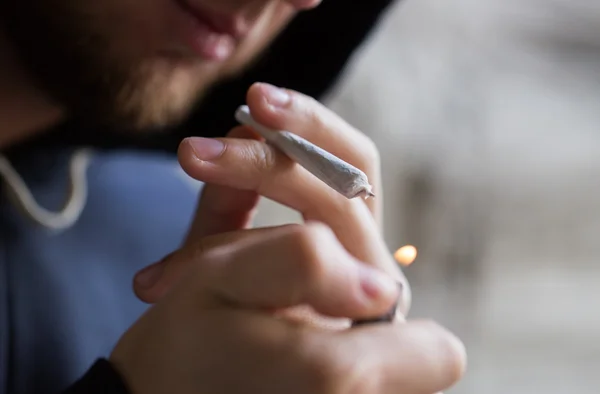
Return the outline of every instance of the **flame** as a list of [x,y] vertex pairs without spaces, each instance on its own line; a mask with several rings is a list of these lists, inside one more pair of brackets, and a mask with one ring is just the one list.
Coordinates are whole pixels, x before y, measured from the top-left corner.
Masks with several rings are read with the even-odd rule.
[[416,247],[409,245],[405,245],[400,248],[394,253],[394,257],[399,264],[403,266],[409,266],[414,262],[416,258],[418,253]]

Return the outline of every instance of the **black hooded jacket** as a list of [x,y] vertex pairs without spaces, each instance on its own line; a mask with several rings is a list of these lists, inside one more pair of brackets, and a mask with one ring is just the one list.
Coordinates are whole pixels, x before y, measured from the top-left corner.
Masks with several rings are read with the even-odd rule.
[[[18,161],[19,154],[34,151],[90,146],[102,150],[113,151],[124,149],[139,151],[160,151],[174,155],[181,140],[188,136],[220,137],[236,125],[233,115],[238,105],[244,102],[247,88],[256,81],[266,82],[303,92],[318,99],[333,86],[356,49],[360,46],[374,27],[386,8],[391,5],[392,0],[325,0],[317,9],[300,14],[279,36],[257,63],[242,75],[215,88],[184,124],[166,132],[146,135],[111,132],[80,119],[72,119],[32,140],[12,148],[6,154]],[[0,392],[24,394],[45,392],[42,381],[52,381],[52,375],[70,366],[61,366],[61,355],[44,354],[60,351],[62,344],[47,346],[42,342],[38,349],[53,349],[40,354],[33,348],[27,354],[34,354],[38,360],[35,373],[27,371],[30,356],[13,366],[14,362],[31,342],[42,341],[29,322],[20,327],[11,322],[11,308],[3,306],[19,304],[19,299],[9,299],[16,293],[27,299],[35,289],[11,289],[8,281],[5,287],[10,288],[5,300],[4,291],[0,291],[0,317],[6,330],[0,330],[0,348],[7,341],[9,352],[0,352]],[[65,392],[71,394],[127,394],[127,389],[119,376],[108,361],[100,358],[86,373]],[[50,311],[48,307],[36,304],[35,298],[31,298],[24,311],[23,321],[30,322],[32,313],[48,314],[56,312],[55,319],[60,319],[60,310]],[[17,239],[16,233],[0,226],[0,239]],[[55,337],[64,339],[68,347],[69,335],[78,336],[77,332],[70,334],[57,332]],[[19,333],[27,338],[23,344],[12,342]],[[0,268],[4,268],[1,255],[8,255],[0,241]],[[45,253],[40,257],[26,248],[25,255],[45,259]],[[3,280],[9,281],[4,271],[0,269],[0,288]],[[62,249],[58,253],[63,253],[65,248],[54,243],[46,247]],[[23,382],[31,375],[40,382]],[[35,281],[26,271],[21,275]],[[10,377],[18,371],[20,378]]]

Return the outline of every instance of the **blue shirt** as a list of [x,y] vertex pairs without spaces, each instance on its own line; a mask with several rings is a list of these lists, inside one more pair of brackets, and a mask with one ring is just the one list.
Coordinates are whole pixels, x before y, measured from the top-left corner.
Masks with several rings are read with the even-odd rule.
[[[88,192],[87,202],[80,218],[72,227],[61,231],[51,231],[29,220],[2,193],[0,203],[0,394],[39,394],[58,393],[84,374],[98,357],[107,357],[122,334],[148,308],[133,295],[132,280],[135,273],[177,248],[185,235],[196,205],[198,188],[185,178],[174,157],[151,153],[115,151],[111,152],[95,152],[87,172]],[[39,204],[49,209],[56,209],[62,205],[68,190],[68,163],[73,152],[67,150],[30,151],[13,163]]]

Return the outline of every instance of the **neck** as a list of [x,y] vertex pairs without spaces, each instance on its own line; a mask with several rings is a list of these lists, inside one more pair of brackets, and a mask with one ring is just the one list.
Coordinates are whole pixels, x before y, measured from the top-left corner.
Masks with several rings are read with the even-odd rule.
[[0,150],[26,139],[36,134],[60,121],[63,115],[61,109],[37,89],[31,78],[20,64],[6,37],[0,34]]

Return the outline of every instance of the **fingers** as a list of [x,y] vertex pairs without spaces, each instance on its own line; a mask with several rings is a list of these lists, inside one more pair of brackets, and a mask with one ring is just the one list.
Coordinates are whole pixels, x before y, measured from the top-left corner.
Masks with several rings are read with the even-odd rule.
[[210,184],[205,186],[202,191],[199,203],[194,220],[186,238],[185,245],[195,242],[199,239],[206,236],[248,228],[256,212],[256,208],[260,197],[256,192],[249,190],[239,190],[226,186]]
[[[183,246],[189,247],[197,253],[201,253],[203,249],[203,239],[208,236],[221,234],[215,242],[235,241],[240,235],[232,231],[248,228],[255,213],[260,196],[254,190],[241,190],[217,184],[206,184],[202,191],[196,213]],[[148,303],[155,303],[167,292],[171,285],[180,279],[184,271],[192,262],[188,259],[179,258],[179,255],[171,254],[159,262],[148,267],[137,274],[134,280],[134,291],[141,300]],[[234,128],[228,135],[232,138],[247,139],[257,138],[251,131],[244,127]],[[253,236],[256,230],[246,236]]]
[[[214,184],[206,184],[202,191],[195,217],[187,236],[185,244],[196,241],[206,236],[242,229],[249,227],[256,210],[260,197],[254,190],[241,190],[222,185]],[[251,131],[244,127],[237,127],[228,134],[229,138],[252,139],[258,138]]]
[[[377,266],[396,275],[398,280],[404,283],[404,295],[400,310],[406,313],[410,304],[410,287],[393,260],[379,234],[381,220],[377,220],[380,216],[382,193],[378,193],[377,199],[368,200],[367,210],[363,201],[345,199],[299,166],[295,165],[268,145],[256,141],[187,139],[180,146],[179,156],[181,165],[190,176],[210,184],[256,192],[302,213],[305,219],[321,221],[332,227],[343,245],[358,259]],[[248,92],[248,103],[256,119],[269,127],[290,129],[364,171],[379,190],[379,157],[373,143],[366,137],[316,101],[299,93],[287,91],[291,98],[288,103],[276,108],[269,85],[255,84]]]
[[[178,154],[180,163],[185,172],[193,178],[214,184],[245,190],[249,190],[277,201],[299,211],[303,214],[310,217],[322,216],[324,212],[335,208],[336,211],[344,211],[352,202],[341,196],[336,192],[272,147],[260,141],[233,139],[186,138],[180,145]],[[206,154],[207,146],[222,143],[219,154],[211,156]],[[361,208],[360,213],[370,215],[367,210]],[[360,208],[360,204],[353,204]]]
[[435,323],[427,321],[411,321],[395,325],[377,325],[323,335],[316,340],[314,336],[301,343],[305,350],[305,357],[324,368],[327,376],[343,379],[345,384],[343,392],[367,392],[397,394],[425,394],[436,393],[449,388],[459,380],[464,373],[466,364],[466,354],[464,346],[454,335]]
[[[207,184],[203,189],[193,223],[188,234],[186,243],[191,240],[193,241],[205,236],[241,229],[248,227],[254,215],[260,197],[255,191],[249,190],[240,190],[221,185],[213,184]],[[249,139],[258,138],[245,127],[239,127],[232,130],[228,135],[231,138]]]
[[263,230],[258,236],[212,249],[197,263],[193,281],[201,295],[209,304],[222,303],[238,305],[242,307],[276,310],[306,304],[319,313],[333,317],[362,318],[366,316],[373,317],[387,312],[397,299],[399,290],[395,281],[389,276],[356,260],[340,245],[332,231],[322,224],[311,223],[306,225],[295,225]]
[[[250,190],[301,212],[306,219],[323,222],[333,229],[339,240],[349,252],[359,260],[378,267],[393,275],[405,284],[404,296],[400,309],[405,312],[408,308],[410,301],[410,291],[408,285],[384,243],[377,225],[368,208],[359,199],[349,200],[338,194],[309,173],[270,146],[260,141],[233,139],[210,140],[201,138],[188,138],[181,143],[179,151],[179,160],[182,167],[191,177],[205,182],[242,190]],[[215,149],[215,143],[222,145]]]
[[133,284],[134,291],[137,297],[144,302],[153,304],[157,302],[169,292],[177,282],[190,272],[194,265],[198,263],[204,253],[208,253],[212,249],[227,245],[231,245],[237,243],[250,242],[261,239],[261,234],[271,232],[275,228],[257,228],[234,232],[221,233],[192,240],[183,248],[166,256],[158,262],[149,266],[137,273],[134,279]]
[[376,218],[377,223],[381,218],[382,197],[380,173],[380,160],[377,148],[367,136],[357,130],[332,111],[327,108],[311,97],[292,91],[278,88],[268,84],[256,83],[249,90],[247,96],[247,102],[254,118],[260,123],[270,128],[290,131],[299,135],[365,172],[371,183],[375,186],[377,198],[365,201]]

